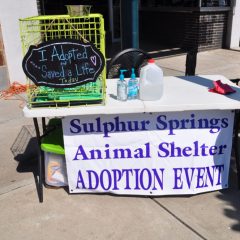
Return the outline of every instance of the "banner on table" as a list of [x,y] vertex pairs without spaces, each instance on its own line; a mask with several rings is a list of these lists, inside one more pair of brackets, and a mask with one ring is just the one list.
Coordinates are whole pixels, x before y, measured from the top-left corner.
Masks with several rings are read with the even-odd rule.
[[63,129],[69,188],[70,193],[93,192],[109,192],[117,194],[148,195],[193,194],[221,189],[228,187],[228,179],[229,167],[232,144],[232,136],[234,112],[229,110],[219,111],[192,111],[165,113],[150,113],[107,115],[71,116],[63,119]]

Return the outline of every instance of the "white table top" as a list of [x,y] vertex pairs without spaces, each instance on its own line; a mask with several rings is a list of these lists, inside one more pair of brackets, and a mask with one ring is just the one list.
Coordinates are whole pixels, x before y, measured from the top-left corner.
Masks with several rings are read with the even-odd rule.
[[[118,101],[116,98],[117,79],[107,79],[106,105],[100,105],[68,107],[60,107],[56,108],[52,107],[46,108],[33,108],[29,109],[26,105],[23,110],[23,112],[25,117],[33,118],[34,117],[61,117],[73,115],[114,114],[149,112],[168,112],[194,110],[213,110],[240,109],[240,88],[223,76],[217,75],[203,75],[199,76],[166,77],[164,77],[164,86],[163,97],[157,101],[153,101],[129,100],[125,102]],[[215,81],[220,79],[223,83],[227,83],[233,87],[237,92],[227,95],[223,95],[210,92],[207,90],[213,87],[213,81]]]

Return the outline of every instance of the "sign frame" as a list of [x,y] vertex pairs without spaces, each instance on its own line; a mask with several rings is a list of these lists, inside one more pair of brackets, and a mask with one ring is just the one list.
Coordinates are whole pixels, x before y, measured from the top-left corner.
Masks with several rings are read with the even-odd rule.
[[30,47],[23,59],[22,66],[23,70],[27,77],[33,81],[38,86],[44,86],[58,88],[64,88],[78,86],[91,82],[95,82],[100,74],[101,74],[105,66],[105,59],[101,51],[97,49],[95,45],[90,42],[85,42],[73,39],[57,39],[43,42],[36,46],[32,45]]

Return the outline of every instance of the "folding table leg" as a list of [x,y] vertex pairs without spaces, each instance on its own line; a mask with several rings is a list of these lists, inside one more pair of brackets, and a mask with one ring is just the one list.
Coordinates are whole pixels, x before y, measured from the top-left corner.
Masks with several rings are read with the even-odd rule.
[[240,112],[238,111],[235,112],[234,134],[234,147],[236,163],[237,174],[238,188],[239,190],[240,188],[240,165],[239,148],[239,143],[238,136],[240,120]]
[[38,191],[39,201],[42,202],[43,202],[43,168],[44,154],[42,150],[41,149],[41,138],[39,128],[38,122],[37,118],[33,118],[34,124],[35,127],[37,140],[39,148],[40,154],[39,153],[38,164],[38,173],[39,177],[38,182]]

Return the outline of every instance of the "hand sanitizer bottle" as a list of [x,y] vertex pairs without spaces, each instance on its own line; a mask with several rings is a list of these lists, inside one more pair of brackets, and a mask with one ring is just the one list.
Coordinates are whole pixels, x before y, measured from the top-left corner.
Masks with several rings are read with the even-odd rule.
[[125,80],[124,79],[124,72],[128,71],[126,70],[120,70],[120,77],[117,83],[117,99],[121,101],[126,101],[127,99],[127,84]]
[[134,68],[132,68],[132,72],[131,77],[128,82],[128,99],[137,99],[138,97],[138,80],[136,78],[135,71],[134,73]]

